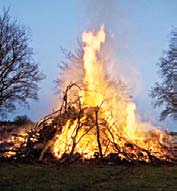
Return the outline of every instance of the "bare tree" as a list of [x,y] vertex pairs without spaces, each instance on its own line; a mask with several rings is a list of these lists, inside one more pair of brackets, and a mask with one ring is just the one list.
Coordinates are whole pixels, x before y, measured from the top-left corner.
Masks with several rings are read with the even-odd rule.
[[10,112],[16,109],[17,104],[28,104],[28,99],[37,99],[38,97],[37,93],[39,88],[37,83],[41,80],[44,79],[44,75],[39,71],[38,66],[33,59],[33,51],[29,44],[30,40],[29,32],[26,27],[18,23],[17,21],[10,18],[8,10],[4,10],[0,17],[0,116],[6,116]]
[[160,62],[158,64],[159,67],[160,81],[155,83],[154,87],[152,87],[150,95],[155,100],[154,103],[154,107],[162,107],[163,108],[160,114],[160,120],[166,119],[165,118],[170,115],[177,113],[177,30],[173,29],[171,36],[169,50],[165,52],[164,56],[160,58]]

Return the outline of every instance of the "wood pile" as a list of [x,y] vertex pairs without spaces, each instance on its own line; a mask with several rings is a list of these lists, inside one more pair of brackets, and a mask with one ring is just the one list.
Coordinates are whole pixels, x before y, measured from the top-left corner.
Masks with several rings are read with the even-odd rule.
[[172,144],[171,151],[177,161],[177,133],[176,133],[171,136],[173,136],[173,140]]

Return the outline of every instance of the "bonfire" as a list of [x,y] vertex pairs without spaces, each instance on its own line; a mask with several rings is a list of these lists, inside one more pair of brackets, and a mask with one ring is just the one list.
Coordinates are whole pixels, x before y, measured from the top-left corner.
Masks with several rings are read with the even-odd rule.
[[[35,149],[39,147],[40,140],[42,140],[41,151],[38,156],[40,161],[44,158],[46,152],[51,153],[52,157],[60,161],[85,160],[95,159],[106,160],[112,160],[112,158],[121,161],[136,162],[140,161],[150,163],[154,161],[173,161],[173,156],[169,150],[171,142],[171,136],[166,132],[148,123],[142,122],[136,111],[136,106],[127,92],[124,84],[120,81],[113,81],[106,70],[107,67],[101,55],[102,47],[106,40],[106,36],[103,25],[100,30],[96,32],[85,32],[82,34],[83,52],[80,68],[83,74],[77,76],[77,81],[70,81],[72,75],[77,75],[77,73],[73,74],[70,69],[74,66],[67,67],[63,72],[65,77],[61,78],[63,97],[62,102],[59,110],[47,116],[36,124],[30,131],[26,131],[24,138],[19,140],[25,148],[20,156],[28,157],[33,153]],[[4,156],[8,157],[15,156],[7,152]]]

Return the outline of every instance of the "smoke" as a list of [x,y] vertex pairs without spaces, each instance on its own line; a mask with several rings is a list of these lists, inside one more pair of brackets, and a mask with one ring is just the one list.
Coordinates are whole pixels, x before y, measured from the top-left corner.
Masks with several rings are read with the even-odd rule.
[[126,29],[126,18],[127,20],[126,13],[120,9],[120,1],[116,0],[89,0],[83,1],[79,0],[79,4],[82,5],[81,8],[85,14],[84,19],[87,19],[88,27],[89,30],[97,30],[101,24],[104,24],[106,32],[106,42],[103,46],[102,51],[104,59],[104,62],[107,62],[106,66],[107,66],[106,70],[109,76],[115,81],[120,80],[124,82],[127,85],[131,95],[134,97],[138,97],[141,93],[143,89],[143,83],[142,77],[140,73],[136,67],[135,69],[134,63],[129,63],[124,57],[129,54],[127,47],[127,35],[128,33]]
[[119,6],[119,1],[115,0],[85,0],[83,4],[83,1],[79,0],[79,4],[83,5],[83,7],[82,5],[83,10],[87,16],[89,22],[91,27],[98,27],[102,23],[104,23],[107,29],[109,29],[114,28],[114,27],[121,18],[119,18],[117,17],[117,13],[120,13]]

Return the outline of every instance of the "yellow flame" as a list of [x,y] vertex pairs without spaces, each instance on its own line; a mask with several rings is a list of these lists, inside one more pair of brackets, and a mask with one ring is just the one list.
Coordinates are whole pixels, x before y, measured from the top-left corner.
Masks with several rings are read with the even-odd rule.
[[[136,106],[122,89],[121,85],[115,82],[111,82],[107,77],[104,68],[104,64],[101,59],[98,59],[99,52],[101,51],[101,46],[105,41],[106,37],[103,24],[99,31],[95,34],[91,32],[83,32],[82,39],[84,45],[83,50],[84,50],[83,61],[84,76],[83,83],[85,87],[84,90],[80,90],[79,95],[81,97],[83,110],[83,116],[78,119],[69,119],[64,126],[61,133],[56,135],[52,151],[56,158],[61,158],[65,154],[70,154],[79,153],[84,158],[93,158],[96,152],[105,156],[111,153],[118,153],[120,158],[125,158],[124,153],[128,153],[132,155],[134,159],[142,160],[149,162],[148,154],[144,151],[141,151],[142,156],[141,157],[138,148],[142,148],[159,158],[166,160],[167,151],[163,149],[162,145],[169,140],[169,135],[161,130],[156,128],[149,124],[143,123],[136,117]],[[135,144],[137,148],[131,148],[131,143]],[[100,152],[99,144],[101,144],[101,150]],[[126,145],[130,142],[129,146]]]
[[[106,37],[104,30],[103,24],[97,33],[89,32],[84,32],[82,36],[83,46],[83,60],[82,65],[84,73],[84,77],[80,80],[83,82],[84,88],[77,91],[70,91],[70,102],[76,104],[70,105],[70,111],[63,114],[63,120],[67,121],[59,123],[64,124],[60,130],[50,142],[51,150],[54,155],[57,159],[60,159],[66,155],[71,156],[78,153],[84,159],[89,159],[95,157],[105,157],[112,153],[117,153],[120,158],[130,160],[136,160],[149,162],[150,160],[149,154],[150,154],[162,160],[168,160],[169,152],[163,147],[168,147],[170,142],[170,138],[169,134],[147,123],[144,123],[137,117],[136,106],[124,90],[122,83],[110,81],[105,70],[105,63],[100,57],[99,53],[101,52],[102,44],[105,43]],[[15,132],[19,135],[17,136],[12,135],[5,139],[7,143],[13,143],[13,147],[8,147],[10,151],[6,153],[6,157],[11,157],[17,153],[12,151],[15,148],[19,148],[26,145],[29,131],[31,130],[22,129]],[[47,126],[52,126],[54,118],[43,120]],[[77,107],[77,97],[80,98],[80,103],[81,107]],[[31,137],[30,141],[37,142],[37,137]]]
[[104,79],[103,64],[97,60],[96,54],[100,51],[101,45],[101,43],[104,43],[105,39],[104,25],[100,27],[102,28],[94,36],[91,32],[85,33],[87,32],[83,33],[82,38],[83,43],[85,43],[84,50],[83,62],[84,72],[84,82],[86,86],[87,90],[86,92],[85,90],[84,100],[84,104],[90,106],[95,106],[100,105],[103,99],[102,91],[101,91],[104,86]]

